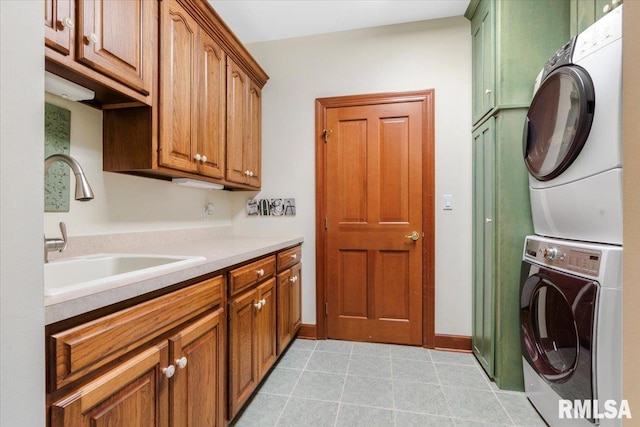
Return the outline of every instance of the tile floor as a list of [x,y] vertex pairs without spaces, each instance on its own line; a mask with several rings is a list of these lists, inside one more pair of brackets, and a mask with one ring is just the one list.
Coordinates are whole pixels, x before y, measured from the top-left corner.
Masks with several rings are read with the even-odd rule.
[[500,391],[487,377],[475,358],[470,354],[430,350],[414,347],[329,340],[315,341],[298,339],[294,341],[233,425],[237,427],[254,426],[280,426],[303,427],[330,426],[358,427],[393,426],[401,427],[422,426],[452,427],[499,426],[546,426],[522,393]]

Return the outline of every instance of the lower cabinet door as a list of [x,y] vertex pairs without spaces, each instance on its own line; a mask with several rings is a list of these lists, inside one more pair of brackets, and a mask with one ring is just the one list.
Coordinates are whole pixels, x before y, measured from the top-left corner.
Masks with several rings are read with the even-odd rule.
[[175,365],[176,370],[170,386],[171,427],[202,426],[222,426],[224,422],[224,412],[223,408],[225,364],[225,322],[223,318],[224,311],[220,309],[189,325],[170,339],[171,346],[170,351],[171,363]]
[[151,426],[162,427],[168,426],[168,380],[162,371],[169,365],[168,342],[150,348],[115,367],[103,375],[52,404],[51,409],[51,427],[79,427],[108,426],[147,427]]
[[275,362],[276,358],[276,296],[275,279],[273,278],[258,286],[257,291],[260,304],[257,317],[258,351],[258,370],[259,380],[261,380]]
[[277,330],[278,354],[282,353],[292,338],[291,317],[291,296],[292,286],[291,277],[292,279],[291,269],[288,269],[277,275],[277,296],[278,300],[277,319]]
[[258,305],[257,291],[253,290],[234,298],[229,304],[229,328],[228,332],[229,352],[229,388],[228,402],[229,408],[228,419],[233,419],[243,405],[248,399],[258,384],[257,339],[256,316],[258,312]]
[[301,326],[301,300],[302,278],[301,272],[302,264],[298,263],[291,268],[291,317],[291,327],[292,339]]

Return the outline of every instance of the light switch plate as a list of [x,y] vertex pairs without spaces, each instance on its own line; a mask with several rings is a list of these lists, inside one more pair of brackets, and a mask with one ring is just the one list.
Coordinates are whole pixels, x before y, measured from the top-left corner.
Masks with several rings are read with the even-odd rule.
[[453,195],[444,195],[444,204],[443,209],[446,210],[453,210]]

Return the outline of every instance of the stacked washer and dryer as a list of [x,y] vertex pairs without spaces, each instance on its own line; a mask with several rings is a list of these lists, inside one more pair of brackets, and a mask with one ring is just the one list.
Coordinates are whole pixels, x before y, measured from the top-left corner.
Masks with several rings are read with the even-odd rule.
[[[527,236],[524,246],[520,290],[520,313],[525,394],[550,426],[619,426],[621,420],[603,418],[605,400],[620,405],[622,397],[621,363],[622,355],[622,189],[621,92],[622,14],[623,6],[619,6],[563,46],[547,62],[538,76],[533,100],[527,115],[523,138],[524,159],[529,172],[530,197],[535,236]],[[563,411],[561,400],[584,403],[589,409]]]

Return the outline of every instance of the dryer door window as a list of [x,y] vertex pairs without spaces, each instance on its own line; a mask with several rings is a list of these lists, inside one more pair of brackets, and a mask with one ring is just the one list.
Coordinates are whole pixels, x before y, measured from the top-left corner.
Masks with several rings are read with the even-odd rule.
[[572,374],[577,364],[579,351],[577,326],[571,306],[561,291],[549,279],[535,275],[527,281],[535,287],[530,294],[528,313],[528,330],[526,336],[526,347],[531,359],[535,361],[536,369],[549,381],[559,381]]
[[542,182],[555,178],[568,168],[577,157],[585,144],[591,128],[595,105],[595,95],[592,80],[585,70],[575,65],[560,67],[549,74],[535,94],[526,117],[523,138],[523,151],[525,163],[531,175]]

